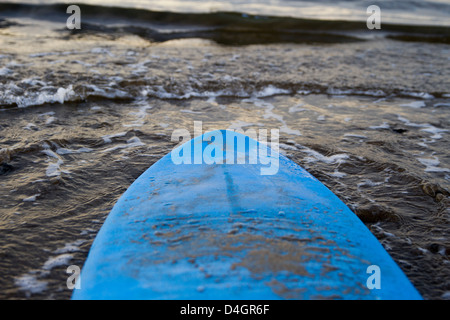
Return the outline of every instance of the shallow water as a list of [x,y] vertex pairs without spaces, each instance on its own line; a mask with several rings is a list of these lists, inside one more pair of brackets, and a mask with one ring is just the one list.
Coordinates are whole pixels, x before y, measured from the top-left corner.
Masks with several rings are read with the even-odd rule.
[[82,266],[94,237],[117,199],[139,175],[176,145],[171,136],[175,129],[186,128],[193,133],[193,121],[202,121],[204,131],[216,129],[280,129],[280,149],[291,159],[309,171],[340,197],[371,230],[426,299],[449,298],[449,224],[450,156],[448,152],[450,127],[449,60],[450,47],[444,43],[401,41],[358,31],[358,41],[343,41],[341,37],[331,43],[318,36],[316,41],[220,45],[215,37],[196,35],[157,41],[130,29],[117,29],[109,24],[100,29],[90,28],[88,32],[72,33],[64,29],[64,16],[54,20],[8,15],[0,33],[0,298],[65,299],[72,295],[66,286],[68,264]]
[[[366,8],[371,5],[377,5],[382,9],[384,22],[412,25],[449,25],[450,5],[449,0],[398,0],[394,1],[388,0],[315,0],[246,0],[214,0],[210,1],[194,0],[167,0],[163,1],[153,0],[109,0],[105,1],[91,0],[81,0],[76,3],[107,6],[115,6],[161,11],[166,11],[187,13],[202,12],[216,12],[220,11],[237,12],[259,15],[273,15],[283,17],[291,17],[326,20],[365,21],[367,17]],[[72,0],[8,0],[4,2],[15,3],[52,4],[58,3],[73,4]]]

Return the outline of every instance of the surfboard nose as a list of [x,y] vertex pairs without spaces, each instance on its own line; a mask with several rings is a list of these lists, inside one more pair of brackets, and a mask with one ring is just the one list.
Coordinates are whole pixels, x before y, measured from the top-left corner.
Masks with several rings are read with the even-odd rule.
[[278,141],[271,140],[271,148],[268,147],[266,132],[259,132],[259,136],[255,129],[245,132],[253,137],[231,130],[214,130],[197,137],[177,147],[170,153],[174,164],[206,164],[211,165],[215,164],[228,165],[240,164],[255,165],[261,166],[261,174],[276,174],[278,167]]
[[[284,156],[278,154],[279,170],[273,175],[258,174],[264,164],[240,164],[236,155],[243,152],[247,157],[252,146],[269,148],[250,137],[228,130],[216,130],[197,137],[176,148],[180,157],[187,154],[188,163],[174,163],[170,153],[159,160],[135,181],[122,196],[111,211],[95,240],[81,275],[83,288],[73,294],[75,299],[313,299],[329,298],[350,299],[422,299],[414,287],[378,241],[350,209],[333,193],[305,170]],[[381,273],[381,287],[375,286],[371,289],[367,272],[374,265]],[[215,162],[223,152],[222,164]],[[234,157],[227,163],[229,151]]]

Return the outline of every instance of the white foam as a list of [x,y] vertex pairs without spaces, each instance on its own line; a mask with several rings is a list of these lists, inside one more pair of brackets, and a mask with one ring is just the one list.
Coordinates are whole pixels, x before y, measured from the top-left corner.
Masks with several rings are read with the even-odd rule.
[[43,153],[47,155],[56,159],[61,160],[59,156],[54,152],[50,149],[49,150],[49,146],[46,144],[44,144],[44,150],[42,150]]
[[318,152],[306,147],[302,146],[302,150],[299,151],[309,154],[311,156],[305,158],[305,161],[309,163],[312,162],[316,162],[318,161],[323,162],[329,164],[333,164],[335,163],[340,164],[345,162],[344,160],[349,158],[350,157],[346,154],[338,154],[330,156],[325,156],[321,154]]
[[147,115],[147,110],[152,108],[152,106],[147,105],[143,105],[145,106],[140,107],[138,111],[134,112],[130,112],[129,114],[136,116],[136,120],[129,124],[123,124],[124,127],[130,127],[143,126],[145,122],[145,119]]
[[[98,86],[94,85],[90,84],[92,85],[84,85],[85,87],[90,89],[94,91],[93,92],[89,92],[88,91],[87,96],[97,96],[114,99],[115,98],[125,98],[129,96],[127,92],[117,89],[106,88],[104,89],[98,87]],[[92,70],[93,69],[89,70],[92,71]]]
[[202,114],[202,112],[194,111],[186,109],[183,109],[179,111],[183,113],[198,114]]
[[41,196],[39,195],[41,194],[35,194],[35,195],[28,197],[22,200],[25,202],[32,202],[36,201],[37,197]]
[[325,119],[326,119],[324,115],[319,115],[317,118],[318,121],[325,121]]
[[426,166],[425,171],[426,172],[450,172],[450,169],[438,167],[440,163],[439,159],[435,156],[432,157],[434,158],[418,158],[417,160],[421,162],[422,164]]
[[231,76],[227,74],[227,75],[222,76],[221,79],[224,82],[231,82],[238,81],[242,80],[240,78]]
[[298,130],[289,128],[287,125],[284,125],[280,127],[280,131],[288,134],[293,135],[302,136],[301,132]]
[[110,139],[118,137],[122,137],[126,135],[128,133],[126,132],[120,132],[118,133],[107,135],[102,136],[102,140],[103,139],[105,143],[110,143],[113,141]]
[[61,104],[63,104],[65,100],[70,100],[70,97],[74,95],[75,95],[75,93],[72,88],[72,85],[71,85],[67,88],[58,88],[56,94],[48,96],[48,99],[45,99],[45,102],[58,102]]
[[265,108],[265,112],[263,116],[265,120],[266,119],[272,118],[277,120],[283,124],[280,128],[280,131],[289,134],[301,136],[302,135],[300,131],[295,129],[291,129],[284,120],[282,116],[278,114],[276,114],[271,110],[276,109],[274,105],[265,101],[260,100],[256,98],[257,99],[250,99],[246,100],[249,102],[253,102],[255,106],[262,108]]
[[367,186],[372,187],[380,185],[384,183],[385,182],[373,182],[372,180],[368,179],[364,179],[363,181],[357,184],[357,187],[360,188],[362,186]]
[[441,298],[446,300],[450,300],[450,291],[447,291],[441,295]]
[[368,137],[363,135],[351,134],[344,134],[344,137],[351,137],[363,139],[367,139]]
[[89,228],[82,230],[80,233],[80,235],[87,235],[87,234],[96,232],[95,230],[91,228]]
[[346,95],[354,93],[354,91],[352,90],[346,90],[338,89],[331,87],[330,86],[327,90],[327,93],[331,95]]
[[434,96],[428,93],[424,92],[402,92],[402,94],[407,96],[412,97],[426,99],[433,99],[434,97]]
[[134,136],[136,137],[133,137],[128,140],[127,141],[128,146],[132,146],[132,147],[136,146],[140,146],[145,145],[145,144],[141,142],[141,141],[138,137]]
[[233,56],[228,60],[233,61],[235,61],[239,59],[240,58],[240,54],[233,54]]
[[55,52],[43,52],[41,53],[29,54],[29,57],[41,57],[53,55],[57,55],[59,53]]
[[127,144],[121,144],[113,147],[102,151],[104,153],[114,151],[118,149],[124,149],[137,147],[146,145],[137,137],[134,137],[127,140]]
[[0,68],[0,76],[4,76],[8,74],[12,73],[12,70],[8,68],[4,67],[2,68]]
[[57,118],[52,116],[51,115],[48,119],[47,117],[45,124],[48,125],[52,124]]
[[112,57],[114,57],[114,53],[113,55],[108,49],[99,47],[95,47],[97,48],[93,48],[90,52],[96,54],[106,54]]
[[432,106],[436,108],[441,107],[450,107],[450,103],[436,103],[438,104],[435,104]]
[[[215,92],[207,91],[197,91],[187,86],[183,95],[172,93],[166,91],[163,86],[154,86],[151,88],[147,86],[147,88],[141,90],[141,95],[146,96],[151,95],[161,99],[180,99],[182,100],[192,98],[207,98],[225,96],[235,96],[245,98],[252,96],[243,90],[237,91],[226,89],[228,90],[220,90]],[[258,92],[253,94],[253,98],[258,96]]]
[[371,227],[375,229],[380,233],[381,233],[386,236],[389,237],[395,238],[396,236],[396,235],[386,231],[378,224],[378,223],[374,225]]
[[76,252],[80,251],[80,250],[79,246],[85,242],[85,240],[78,240],[70,243],[66,243],[65,246],[54,251],[54,254],[59,254]]
[[308,110],[306,109],[301,107],[304,106],[304,103],[300,103],[300,104],[295,105],[289,108],[289,113],[293,113]]
[[427,124],[421,124],[413,123],[409,120],[399,115],[397,116],[400,121],[404,122],[407,126],[418,127],[428,127],[431,125]]
[[389,129],[390,127],[388,123],[386,122],[382,122],[384,123],[378,126],[371,126],[368,128],[376,130],[379,129]]
[[380,90],[366,90],[368,91],[364,91],[363,94],[366,95],[377,97],[381,97],[386,96],[386,93],[384,91]]
[[50,163],[47,168],[46,171],[46,175],[49,177],[56,177],[61,175],[61,170],[60,166],[64,163],[63,162],[62,160],[58,160],[56,163]]
[[294,151],[298,149],[294,146],[286,144],[280,143],[279,142],[279,147],[286,150],[292,150]]
[[254,105],[260,108],[265,108],[265,112],[263,116],[265,120],[266,119],[272,118],[277,120],[285,124],[285,123],[282,116],[274,113],[272,111],[275,107],[275,106],[268,102],[262,100],[256,99],[246,99],[247,102],[253,102]]
[[43,146],[44,150],[42,150],[43,153],[50,157],[57,159],[57,161],[55,162],[49,163],[49,164],[46,170],[46,175],[49,177],[55,177],[60,176],[62,171],[61,172],[60,166],[64,163],[62,159],[60,158],[58,154],[52,151],[47,143],[44,143]]
[[41,293],[47,289],[47,282],[45,281],[38,280],[36,275],[29,273],[15,279],[15,285],[19,287],[20,290],[25,291],[26,290],[28,297],[30,293],[33,294]]
[[402,107],[418,108],[422,108],[426,106],[425,102],[423,101],[415,101],[405,104],[399,105]]
[[328,175],[338,178],[341,178],[346,176],[348,174],[346,174],[342,172],[339,172],[336,168],[335,171],[332,173]]
[[28,130],[33,130],[33,128],[37,128],[37,127],[36,125],[32,123],[28,123],[27,125],[22,128]]
[[55,112],[53,111],[49,111],[51,112],[48,112],[40,114],[38,115],[41,117],[47,116],[51,116],[55,115]]
[[56,150],[56,153],[60,155],[70,154],[85,153],[92,152],[93,150],[93,149],[82,147],[76,150],[68,149],[64,148],[60,148]]
[[73,255],[69,254],[62,254],[55,257],[49,258],[45,263],[42,268],[42,269],[46,270],[50,270],[56,267],[61,266],[68,266],[71,259],[73,259]]
[[38,179],[31,182],[33,184],[41,182],[44,182],[48,180],[45,179]]
[[282,94],[288,94],[291,92],[288,90],[279,88],[272,86],[274,85],[270,85],[255,93],[254,92],[254,96],[259,98],[273,96],[273,95]]
[[40,105],[48,103],[60,103],[62,104],[66,101],[70,101],[75,99],[76,95],[72,88],[72,85],[68,85],[70,86],[66,88],[59,87],[55,93],[51,93],[47,91],[44,87],[41,92],[29,94],[27,93],[19,95],[9,94],[6,99],[8,103],[17,103],[18,107],[22,108],[34,105]]
[[71,60],[70,63],[76,63],[82,65],[86,67],[91,67],[95,65],[88,63],[87,63],[83,61],[77,60]]
[[428,144],[427,146],[425,142],[427,142],[426,139],[423,139],[424,142],[417,143],[417,145],[418,145],[425,148],[429,148]]
[[348,95],[356,95],[354,94],[363,95],[376,97],[380,97],[387,96],[385,92],[381,90],[370,90],[362,91],[364,90],[345,89],[347,90],[332,88],[334,87],[330,87],[327,89],[327,93],[331,95],[344,97]]
[[435,127],[431,125],[428,127],[420,130],[426,132],[433,134],[431,137],[433,139],[441,139],[442,137],[443,136],[439,133],[447,132],[449,130],[445,129],[440,129]]
[[33,86],[36,85],[44,86],[48,85],[44,82],[35,78],[28,78],[21,80],[21,84],[22,83]]
[[256,125],[261,126],[261,124],[250,123],[240,120],[236,120],[238,121],[234,121],[227,129],[227,130],[244,131],[246,130],[242,129],[245,127],[254,126]]

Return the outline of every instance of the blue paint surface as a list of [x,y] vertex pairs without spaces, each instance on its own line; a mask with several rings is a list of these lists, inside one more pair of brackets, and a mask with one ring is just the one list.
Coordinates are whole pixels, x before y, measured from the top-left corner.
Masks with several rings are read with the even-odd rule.
[[[107,218],[93,244],[81,274],[81,289],[74,291],[72,299],[342,299],[422,299],[401,270],[361,221],[326,187],[302,168],[285,157],[243,135],[229,131],[214,131],[194,139],[174,150],[175,155],[191,155],[191,164],[175,164],[170,154],[166,155],[138,178],[121,197]],[[266,163],[249,164],[254,152],[265,150],[272,159],[280,162],[274,175],[261,175],[262,169],[270,166]],[[379,266],[381,289],[368,289],[366,280],[373,275],[367,272],[370,265]],[[223,156],[223,164],[194,164],[206,153],[214,157]],[[226,159],[234,155],[243,160],[243,164],[227,164]],[[246,142],[243,150],[236,146],[239,139]],[[220,147],[211,152],[214,140]],[[237,142],[230,148],[231,140]],[[222,135],[223,141],[216,140]]]

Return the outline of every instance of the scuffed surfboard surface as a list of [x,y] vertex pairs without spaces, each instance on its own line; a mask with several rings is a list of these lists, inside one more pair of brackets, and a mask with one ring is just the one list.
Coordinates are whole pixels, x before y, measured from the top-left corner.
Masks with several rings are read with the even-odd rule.
[[[261,175],[261,164],[174,164],[170,154],[159,160],[137,179],[122,196],[108,216],[93,244],[81,273],[81,289],[75,290],[72,299],[341,299],[422,299],[415,288],[377,240],[351,210],[320,182],[302,168],[285,157],[268,149],[268,153],[279,158],[279,169],[275,175]],[[366,271],[371,264],[379,267],[381,288],[369,290],[366,284],[371,274]],[[202,152],[208,144],[201,136],[189,141],[192,152]],[[242,138],[241,134],[227,131],[228,137]],[[255,141],[245,136],[246,141],[258,145]],[[225,153],[233,151],[224,149]]]

